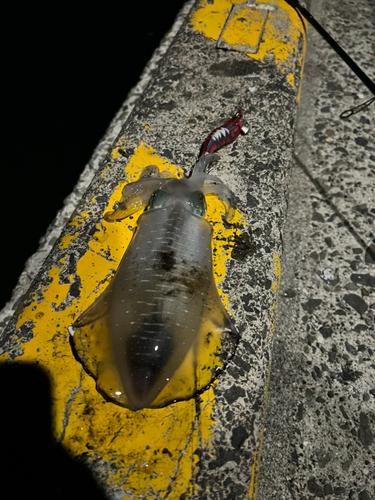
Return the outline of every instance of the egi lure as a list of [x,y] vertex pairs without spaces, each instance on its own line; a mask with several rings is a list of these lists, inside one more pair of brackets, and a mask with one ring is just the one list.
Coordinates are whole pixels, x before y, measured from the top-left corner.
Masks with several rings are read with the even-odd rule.
[[209,135],[204,143],[202,150],[202,155],[208,154],[212,153],[222,146],[228,144],[236,139],[240,132],[243,126],[243,112],[240,108],[233,117],[228,120],[225,124],[213,130]]

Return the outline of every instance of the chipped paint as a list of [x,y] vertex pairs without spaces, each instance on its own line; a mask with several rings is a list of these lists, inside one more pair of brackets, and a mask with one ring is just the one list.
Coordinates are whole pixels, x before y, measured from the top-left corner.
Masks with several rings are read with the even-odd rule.
[[71,226],[73,226],[78,228],[83,225],[85,221],[88,217],[90,210],[83,212],[75,216],[73,220],[68,224]]
[[[108,165],[101,173],[100,176],[104,179],[106,178],[106,174],[110,172],[110,169]],[[112,152],[113,154],[113,151]]]
[[72,241],[77,237],[79,233],[77,232],[72,235],[68,234],[61,238],[61,240],[59,244],[59,249],[63,249],[67,248]]
[[[117,139],[116,143],[111,152],[111,156],[113,160],[115,160],[121,156],[120,150],[126,146],[127,144],[126,138],[122,137],[121,137]],[[111,170],[109,169],[109,167],[108,169],[105,169],[106,173]]]
[[[225,32],[225,42],[235,49],[237,45],[253,45],[255,40],[259,35],[259,30],[262,29],[261,14],[257,13],[257,6],[262,9],[258,13],[268,9],[269,14],[263,30],[261,42],[256,53],[244,52],[247,56],[264,63],[274,60],[279,69],[290,74],[290,69],[294,70],[297,63],[296,57],[301,37],[305,36],[304,27],[296,11],[283,0],[258,0],[250,8],[246,6],[235,14],[226,27]],[[234,4],[238,5],[247,2],[233,2],[229,0],[216,0],[212,1],[202,0],[198,9],[193,15],[191,21],[191,26],[194,30],[202,32],[206,37],[214,41],[218,40]],[[247,22],[237,22],[241,17]],[[287,81],[291,84],[289,75]],[[301,66],[301,59],[297,62]]]
[[276,275],[277,279],[276,281],[273,281],[272,288],[275,292],[277,295],[280,286],[281,274],[281,267],[280,256],[276,253],[273,258],[274,264],[274,274]]
[[268,15],[268,10],[257,10],[246,5],[239,5],[233,7],[219,38],[217,46],[229,50],[236,50],[245,53],[257,53]]
[[[67,251],[64,257],[49,269],[49,285],[42,287],[40,294],[31,297],[31,301],[18,317],[17,329],[27,321],[33,321],[33,337],[29,342],[19,341],[24,353],[14,361],[36,363],[48,373],[51,381],[53,430],[56,439],[61,442],[74,458],[84,454],[93,461],[99,455],[107,467],[103,476],[107,484],[120,486],[127,495],[133,495],[137,498],[151,498],[158,494],[160,498],[178,499],[181,494],[194,494],[194,487],[191,482],[198,459],[194,452],[198,447],[210,449],[214,423],[212,415],[215,402],[213,385],[203,394],[199,403],[193,400],[178,403],[162,409],[133,412],[106,402],[96,390],[95,381],[85,372],[72,354],[67,328],[80,313],[87,308],[104,288],[109,277],[113,275],[130,240],[139,215],[122,223],[111,223],[101,220],[84,254],[77,263],[75,275],[80,281],[80,297],[69,301],[68,294],[74,275],[66,277],[70,246],[78,234],[63,236],[59,246]],[[224,209],[221,204],[213,195],[208,200],[207,218],[213,225],[213,256],[215,280],[219,286],[226,274],[226,264],[231,255],[232,247],[230,241],[240,230],[242,216],[237,212],[234,219],[235,225],[226,230],[221,220]],[[126,167],[124,176],[129,182],[137,179],[143,168],[151,163],[157,165],[162,170],[168,170],[176,177],[182,177],[182,170],[158,155],[154,149],[141,142]],[[79,228],[90,211],[90,205],[76,215],[70,225]],[[124,183],[120,182],[113,193],[105,210],[110,209],[119,198]],[[228,297],[219,289],[223,301],[228,308]],[[112,157],[118,153],[119,142],[112,152]],[[0,360],[6,360],[6,353]]]

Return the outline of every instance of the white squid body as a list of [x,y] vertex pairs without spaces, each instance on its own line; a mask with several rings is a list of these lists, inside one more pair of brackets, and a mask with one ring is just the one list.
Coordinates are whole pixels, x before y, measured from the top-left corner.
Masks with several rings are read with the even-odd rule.
[[163,176],[155,166],[147,167],[138,181],[125,186],[120,204],[116,211],[104,215],[107,221],[123,219],[143,207],[149,207],[139,218],[137,229],[113,279],[101,296],[76,320],[73,326],[77,329],[72,341],[75,353],[86,369],[97,380],[97,388],[108,400],[130,409],[158,408],[176,401],[189,399],[206,388],[223,368],[227,359],[233,354],[237,340],[237,334],[219,297],[213,277],[211,247],[212,226],[204,219],[205,207],[205,194],[215,194],[225,203],[228,217],[232,215],[234,198],[230,190],[218,179],[204,173],[207,164],[217,158],[217,155],[205,155],[198,161],[190,178],[173,179]]

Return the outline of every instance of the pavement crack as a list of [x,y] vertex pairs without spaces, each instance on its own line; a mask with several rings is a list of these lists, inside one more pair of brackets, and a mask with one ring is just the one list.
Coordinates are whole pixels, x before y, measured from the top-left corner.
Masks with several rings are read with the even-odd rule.
[[110,444],[117,438],[123,428],[123,426],[121,426],[119,430],[115,432],[113,437],[110,442]]
[[172,487],[175,482],[176,479],[179,471],[180,463],[185,454],[190,443],[192,437],[194,433],[195,429],[196,415],[191,423],[191,430],[187,438],[185,445],[180,454],[177,460],[176,466],[172,477],[170,478],[169,483],[164,496],[159,498],[161,498],[161,500],[165,500],[168,498],[172,491]]
[[65,434],[67,428],[69,423],[70,411],[72,405],[74,401],[75,397],[81,389],[82,384],[83,368],[81,368],[79,377],[79,381],[77,386],[73,388],[69,396],[64,410],[64,414],[62,424],[62,431],[60,435],[56,440],[59,444],[60,443],[64,440]]

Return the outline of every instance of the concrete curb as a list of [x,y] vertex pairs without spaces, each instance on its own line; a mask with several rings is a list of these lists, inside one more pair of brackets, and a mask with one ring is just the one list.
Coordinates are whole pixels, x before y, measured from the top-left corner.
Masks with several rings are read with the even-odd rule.
[[[304,43],[303,27],[296,13],[280,0],[247,5],[236,18],[228,0],[197,2],[154,72],[151,80],[124,123],[111,151],[106,156],[13,318],[8,323],[1,340],[2,360],[37,363],[48,372],[52,381],[52,411],[54,436],[72,455],[86,462],[109,498],[184,498],[231,499],[256,497],[280,272],[280,256],[282,252],[282,230],[286,208],[295,119],[301,77]],[[211,170],[237,195],[242,213],[231,227],[221,222],[219,207],[213,203],[209,211],[214,230],[214,274],[224,303],[233,316],[241,338],[236,354],[223,375],[201,397],[157,410],[128,411],[105,402],[97,392],[93,381],[73,358],[66,329],[104,287],[131,236],[131,231],[123,225],[106,226],[102,220],[103,213],[114,204],[124,183],[136,178],[143,166],[152,163],[175,172],[174,161],[188,174],[198,155],[202,142],[209,132],[231,116],[240,104],[250,125],[249,134],[220,151],[221,161]],[[221,38],[234,49],[243,33],[242,19],[258,30],[258,40],[248,41],[249,53],[217,49],[215,41]],[[129,158],[120,154],[123,149],[129,152]],[[123,120],[118,115],[113,127]],[[136,218],[129,225],[136,226]]]

